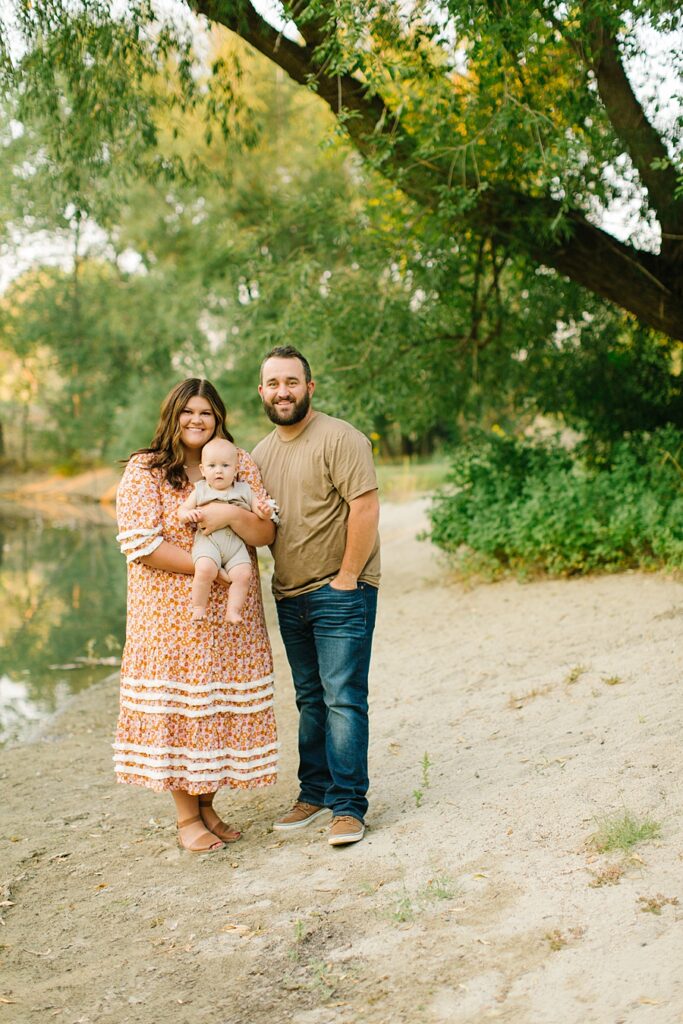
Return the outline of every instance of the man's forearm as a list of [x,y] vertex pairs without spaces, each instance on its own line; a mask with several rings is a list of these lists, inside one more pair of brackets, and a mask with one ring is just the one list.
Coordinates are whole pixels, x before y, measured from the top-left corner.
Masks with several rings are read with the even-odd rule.
[[238,536],[247,544],[253,546],[271,545],[275,537],[275,527],[271,520],[263,520],[251,512],[244,509],[232,507],[236,517],[229,525]]
[[355,584],[370,556],[376,541],[379,518],[379,504],[376,492],[371,492],[350,503],[345,551],[337,578],[340,582]]

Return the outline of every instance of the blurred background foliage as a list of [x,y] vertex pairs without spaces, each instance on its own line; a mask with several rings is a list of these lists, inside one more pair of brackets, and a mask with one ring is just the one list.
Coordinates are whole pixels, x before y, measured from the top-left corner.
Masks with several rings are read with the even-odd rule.
[[[552,5],[523,4],[507,19],[494,4],[441,3],[443,18],[431,18],[422,4],[402,20],[393,4],[378,5],[371,25],[350,0],[335,6],[334,26],[315,58],[343,83],[350,72],[364,76],[370,97],[380,91],[401,129],[358,135],[362,114],[321,102],[327,79],[313,77],[307,90],[228,29],[189,16],[163,23],[148,2],[129,4],[127,17],[113,20],[108,2],[95,0],[78,7],[17,3],[14,20],[30,44],[19,60],[3,48],[0,123],[0,237],[4,262],[18,261],[0,297],[0,447],[5,466],[77,469],[110,464],[150,439],[161,398],[177,379],[192,375],[210,377],[227,401],[232,432],[248,448],[265,432],[255,385],[261,356],[274,344],[295,344],[308,355],[318,380],[317,407],[349,419],[370,435],[380,457],[430,456],[469,442],[494,426],[512,439],[538,425],[582,439],[585,465],[606,468],[622,440],[670,425],[683,430],[680,333],[665,334],[632,313],[625,283],[623,304],[606,301],[600,286],[564,276],[532,251],[531,238],[569,248],[572,209],[595,219],[615,200],[654,252],[652,199],[619,140],[579,48],[595,44],[590,24],[567,8],[561,30],[553,27]],[[661,39],[681,26],[671,4],[592,4],[592,15],[620,36],[624,61],[636,57],[638,35],[623,32],[638,21]],[[552,218],[517,203],[520,191],[532,198],[552,196]],[[421,183],[415,175],[446,166],[450,187]],[[677,133],[669,126],[660,132],[675,166]],[[408,157],[402,149],[401,131],[414,140]],[[303,5],[322,17],[330,5]],[[212,5],[238,14],[245,4]]]

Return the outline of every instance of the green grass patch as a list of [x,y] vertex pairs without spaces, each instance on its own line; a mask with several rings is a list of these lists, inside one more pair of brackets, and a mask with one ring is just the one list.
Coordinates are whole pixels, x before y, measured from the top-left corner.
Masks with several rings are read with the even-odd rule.
[[397,923],[407,923],[413,921],[415,917],[415,909],[412,901],[408,893],[404,891],[403,895],[399,899],[396,904],[393,913],[393,920]]
[[421,894],[424,899],[431,900],[441,901],[454,899],[458,892],[457,888],[449,875],[443,875],[429,879]]
[[394,502],[408,501],[423,494],[432,493],[446,482],[451,466],[445,457],[437,457],[428,460],[407,457],[400,461],[381,461],[376,468],[381,499]]
[[661,834],[661,825],[657,822],[646,817],[640,818],[627,811],[618,815],[603,819],[599,824],[598,830],[591,838],[591,843],[599,852],[604,853],[615,851],[627,852],[638,844],[658,838]]

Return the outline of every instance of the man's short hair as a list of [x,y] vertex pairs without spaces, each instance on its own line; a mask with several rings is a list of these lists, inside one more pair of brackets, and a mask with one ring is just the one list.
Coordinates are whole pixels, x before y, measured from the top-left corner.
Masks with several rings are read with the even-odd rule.
[[311,381],[312,377],[310,365],[308,361],[302,353],[293,346],[277,346],[268,352],[262,361],[260,371],[260,379],[263,380],[263,369],[266,361],[271,358],[296,358],[301,362],[307,383]]

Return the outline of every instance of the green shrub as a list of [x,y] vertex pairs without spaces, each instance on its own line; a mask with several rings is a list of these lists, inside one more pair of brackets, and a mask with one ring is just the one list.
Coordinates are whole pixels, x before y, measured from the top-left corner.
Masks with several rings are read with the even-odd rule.
[[458,569],[466,573],[477,572],[495,576],[503,573],[564,575],[631,568],[678,567],[683,566],[683,432],[669,426],[649,434],[632,435],[615,444],[608,455],[598,459],[580,446],[570,452],[555,438],[541,442],[494,434],[484,435],[457,450],[445,490],[436,495],[429,513],[432,541],[454,556]]

